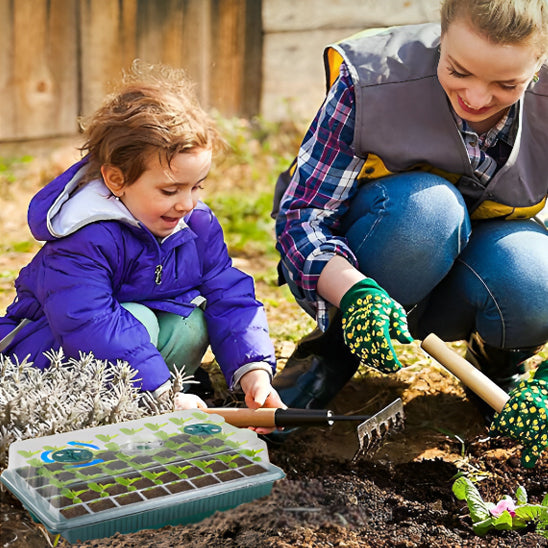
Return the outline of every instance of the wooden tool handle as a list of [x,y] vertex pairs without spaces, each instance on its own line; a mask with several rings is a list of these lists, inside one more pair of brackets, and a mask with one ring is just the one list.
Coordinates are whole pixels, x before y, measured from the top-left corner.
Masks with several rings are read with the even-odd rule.
[[500,412],[509,398],[508,394],[486,376],[469,362],[452,350],[438,337],[434,334],[429,334],[422,342],[421,347],[438,362],[445,367],[480,397],[496,411]]
[[275,416],[276,408],[261,408],[257,409],[241,408],[208,408],[200,410],[212,414],[217,414],[223,417],[227,423],[237,427],[247,427],[251,426],[256,427],[276,427]]
[[269,428],[295,426],[332,425],[334,421],[341,420],[358,420],[361,422],[370,416],[345,416],[335,415],[329,410],[323,409],[306,409],[261,408],[253,410],[248,408],[208,408],[203,410],[208,413],[214,413],[223,417],[227,423],[239,427],[265,427]]

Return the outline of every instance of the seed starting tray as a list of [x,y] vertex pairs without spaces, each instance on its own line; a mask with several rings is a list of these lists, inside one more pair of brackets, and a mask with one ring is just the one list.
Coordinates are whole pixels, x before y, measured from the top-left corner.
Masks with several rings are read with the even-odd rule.
[[14,442],[9,448],[9,467],[0,475],[0,481],[17,497],[36,520],[42,522],[51,533],[60,534],[70,542],[81,541],[152,528],[196,522],[218,511],[226,510],[269,494],[274,481],[285,476],[283,471],[269,462],[266,444],[251,430],[232,427],[222,417],[193,410],[185,410],[159,416],[50,436]]

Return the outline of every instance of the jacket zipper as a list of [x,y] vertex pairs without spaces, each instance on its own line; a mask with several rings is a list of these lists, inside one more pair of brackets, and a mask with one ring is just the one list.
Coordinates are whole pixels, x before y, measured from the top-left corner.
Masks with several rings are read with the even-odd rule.
[[162,282],[162,274],[163,268],[162,264],[158,264],[155,269],[155,281],[156,285],[160,285]]

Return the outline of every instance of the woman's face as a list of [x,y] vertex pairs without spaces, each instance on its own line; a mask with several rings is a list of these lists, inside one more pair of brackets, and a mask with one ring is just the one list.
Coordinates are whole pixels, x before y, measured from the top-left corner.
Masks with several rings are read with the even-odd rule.
[[507,111],[510,106],[519,100],[540,66],[538,51],[529,44],[500,45],[489,41],[464,20],[458,19],[451,23],[442,37],[440,59],[438,66],[438,78],[452,105],[458,116],[467,121],[476,132],[483,133],[495,125]]

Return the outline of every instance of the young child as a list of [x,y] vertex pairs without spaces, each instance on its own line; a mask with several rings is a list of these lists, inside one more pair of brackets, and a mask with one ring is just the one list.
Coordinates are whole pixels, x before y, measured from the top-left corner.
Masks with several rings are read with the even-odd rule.
[[[50,365],[43,352],[61,347],[66,355],[78,358],[80,352],[92,352],[97,359],[124,360],[139,372],[139,388],[159,398],[168,396],[171,366],[184,367],[186,374],[194,374],[209,343],[231,389],[242,387],[248,407],[277,407],[282,404],[270,383],[276,364],[263,307],[255,298],[252,278],[232,266],[217,218],[198,197],[211,167],[212,153],[221,142],[211,120],[195,99],[193,88],[182,71],[135,62],[120,88],[84,125],[86,156],[42,189],[31,201],[28,216],[33,235],[46,243],[16,280],[17,297],[0,320],[0,352],[22,359],[29,355],[35,366],[42,369]],[[206,406],[202,400],[189,394],[176,397],[176,407]]]
[[522,423],[511,435],[533,449],[527,464],[532,464],[548,441],[546,364],[518,391],[523,362],[548,342],[548,234],[546,223],[534,218],[547,205],[548,185],[548,70],[544,62],[548,55],[548,6],[545,0],[444,0],[441,5],[441,24],[412,25],[367,31],[328,47],[325,52],[328,94],[304,139],[293,169],[278,180],[289,184],[281,200],[276,226],[282,271],[297,302],[318,321],[318,330],[301,342],[274,384],[289,407],[324,407],[353,375],[361,362],[390,374],[401,367],[392,342],[408,343],[434,332],[446,341],[469,340],[468,357],[513,397],[494,424],[500,424],[516,409],[526,408],[529,393],[538,382],[541,397],[527,418],[541,428]]

